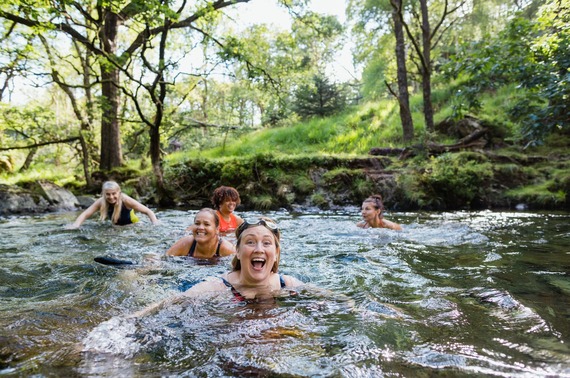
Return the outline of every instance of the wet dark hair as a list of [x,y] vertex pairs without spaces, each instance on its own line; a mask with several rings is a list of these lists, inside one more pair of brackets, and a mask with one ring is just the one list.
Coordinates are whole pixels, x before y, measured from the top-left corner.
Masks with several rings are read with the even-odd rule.
[[382,200],[382,196],[378,194],[376,194],[370,196],[362,202],[369,202],[374,204],[375,208],[380,210],[382,213],[384,209],[383,201]]
[[240,197],[238,192],[235,188],[227,186],[220,186],[214,190],[211,199],[214,209],[219,210],[220,206],[222,205],[224,201],[228,200],[228,199],[236,202],[236,205],[239,205],[241,202]]

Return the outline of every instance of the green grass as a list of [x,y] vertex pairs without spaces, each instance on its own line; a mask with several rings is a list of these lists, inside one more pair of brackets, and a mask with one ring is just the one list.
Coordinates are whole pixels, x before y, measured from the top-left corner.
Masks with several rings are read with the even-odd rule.
[[[405,147],[402,138],[402,129],[397,102],[392,97],[373,102],[364,103],[353,107],[340,114],[326,118],[315,118],[289,126],[261,130],[227,139],[225,145],[201,150],[193,148],[188,151],[178,152],[168,156],[166,161],[173,163],[198,157],[209,158],[221,158],[235,156],[249,156],[268,153],[273,155],[326,154],[342,154],[346,156],[366,155],[374,147]],[[483,108],[469,114],[505,129],[504,138],[511,138],[517,127],[506,120],[505,109],[516,101],[516,88],[511,87],[501,89],[493,93],[483,94],[481,98]],[[426,132],[424,124],[423,105],[421,94],[416,94],[409,99],[414,125],[415,140],[411,144],[421,143],[428,141],[443,143],[454,143],[449,137]],[[452,116],[455,97],[455,90],[451,86],[433,91],[434,108],[436,112],[434,119],[436,123]]]
[[562,190],[550,191],[553,185],[552,180],[548,180],[535,185],[527,186],[510,190],[506,193],[508,197],[520,202],[527,202],[539,204],[545,206],[555,207],[565,201],[566,193]]

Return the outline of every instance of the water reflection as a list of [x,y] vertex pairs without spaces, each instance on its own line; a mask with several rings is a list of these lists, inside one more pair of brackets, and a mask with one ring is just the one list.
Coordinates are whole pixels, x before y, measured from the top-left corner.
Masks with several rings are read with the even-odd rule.
[[[183,234],[195,212],[172,210],[156,212],[163,224],[155,228],[144,222],[129,227],[114,227],[89,220],[80,231],[64,230],[62,226],[74,220],[77,214],[53,214],[0,219],[0,369],[1,374],[141,376],[174,375],[197,376],[377,376],[488,375],[511,376],[570,376],[570,231],[568,214],[503,212],[393,213],[389,218],[406,226],[402,232],[354,227],[360,212],[355,208],[342,213],[331,212],[320,214],[276,212],[267,215],[279,221],[283,234],[280,270],[315,286],[293,297],[285,296],[263,303],[233,303],[230,294],[174,305],[144,319],[125,319],[125,315],[187,288],[208,276],[217,276],[228,270],[230,258],[210,262],[179,258],[164,259],[163,252]],[[107,255],[136,262],[131,268],[105,267],[92,261],[98,255]]]

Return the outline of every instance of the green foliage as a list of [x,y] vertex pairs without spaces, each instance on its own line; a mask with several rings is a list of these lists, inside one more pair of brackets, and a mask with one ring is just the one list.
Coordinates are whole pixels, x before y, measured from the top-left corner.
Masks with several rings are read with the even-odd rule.
[[294,111],[302,118],[309,118],[315,116],[322,117],[329,116],[342,111],[346,105],[346,96],[338,85],[329,82],[329,79],[323,75],[314,75],[312,83],[301,86],[295,93],[295,99],[293,105]]
[[312,180],[307,173],[299,175],[293,175],[293,186],[298,193],[305,195],[312,193],[316,189],[316,185]]
[[269,194],[265,194],[263,195],[255,196],[251,196],[250,200],[252,205],[256,208],[263,210],[268,210],[274,208],[276,205],[273,196]]
[[71,170],[65,166],[55,166],[50,163],[40,163],[33,166],[28,170],[24,172],[9,173],[9,172],[0,173],[0,182],[14,185],[25,182],[34,182],[40,180],[47,180],[53,182],[58,185],[64,187],[71,185],[75,187],[81,186],[83,182],[80,170],[75,168]]
[[316,206],[322,209],[327,209],[330,207],[328,201],[322,193],[314,193],[311,197],[311,202]]
[[431,157],[428,163],[413,174],[399,176],[398,181],[404,192],[406,197],[414,201],[420,206],[428,209],[467,208],[471,206],[477,207],[478,203],[485,197],[484,189],[493,177],[492,165],[482,155],[474,153],[466,153],[452,154],[448,153],[435,157]]
[[566,191],[562,189],[553,190],[553,181],[549,180],[538,184],[521,187],[507,191],[506,196],[516,203],[530,203],[543,208],[549,208],[556,209],[568,199],[568,187],[566,187]]

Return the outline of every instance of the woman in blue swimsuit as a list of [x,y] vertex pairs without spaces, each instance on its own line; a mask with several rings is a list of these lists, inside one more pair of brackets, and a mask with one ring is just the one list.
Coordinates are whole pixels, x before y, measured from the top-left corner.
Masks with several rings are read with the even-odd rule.
[[231,292],[236,300],[247,300],[271,297],[285,289],[293,289],[304,284],[292,276],[278,274],[278,270],[280,258],[280,232],[275,222],[268,218],[261,218],[254,221],[245,219],[236,231],[237,243],[236,247],[237,251],[232,262],[232,270],[221,277],[210,277],[194,286],[181,294],[153,305],[130,316],[137,317],[144,316],[170,304],[178,302],[186,298],[195,297],[206,293]]
[[220,224],[218,216],[215,210],[208,208],[203,208],[195,215],[194,222],[191,228],[192,235],[183,237],[167,250],[166,255],[169,256],[190,256],[190,257],[207,259],[215,257],[226,256],[231,255],[235,253],[235,248],[232,243],[227,240],[220,238],[219,227]]

